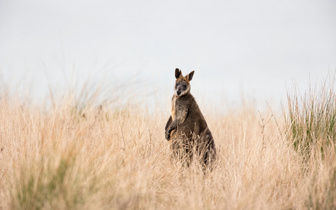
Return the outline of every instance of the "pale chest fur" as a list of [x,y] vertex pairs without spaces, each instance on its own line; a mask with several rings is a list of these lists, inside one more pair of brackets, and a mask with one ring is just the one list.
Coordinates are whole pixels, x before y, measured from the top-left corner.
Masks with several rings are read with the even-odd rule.
[[185,120],[188,112],[187,103],[174,95],[172,99],[172,121],[177,120],[180,122],[178,123],[183,123]]
[[176,96],[173,96],[172,101],[172,120],[175,120],[176,118]]

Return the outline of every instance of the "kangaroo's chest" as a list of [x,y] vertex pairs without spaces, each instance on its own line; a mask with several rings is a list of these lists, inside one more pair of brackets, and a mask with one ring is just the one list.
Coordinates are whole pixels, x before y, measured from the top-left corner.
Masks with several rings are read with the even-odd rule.
[[183,114],[186,110],[185,111],[185,107],[182,102],[177,100],[175,96],[174,96],[172,100],[172,120],[176,120],[174,119],[179,118],[179,115],[183,115]]
[[173,96],[172,101],[172,120],[175,120],[176,118],[176,98],[177,97]]

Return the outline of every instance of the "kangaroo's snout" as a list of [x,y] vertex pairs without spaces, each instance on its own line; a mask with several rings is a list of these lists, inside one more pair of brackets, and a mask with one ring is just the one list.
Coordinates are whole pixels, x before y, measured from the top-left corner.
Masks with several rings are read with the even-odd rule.
[[178,97],[181,93],[181,90],[178,90],[177,93]]

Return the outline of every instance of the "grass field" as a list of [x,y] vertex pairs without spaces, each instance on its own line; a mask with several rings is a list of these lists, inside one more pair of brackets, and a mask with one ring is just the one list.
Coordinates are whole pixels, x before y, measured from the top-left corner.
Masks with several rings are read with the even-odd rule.
[[283,111],[257,111],[253,105],[247,105],[219,114],[201,105],[201,109],[213,134],[217,149],[217,161],[214,170],[204,176],[198,164],[195,160],[190,168],[183,168],[180,163],[171,160],[169,143],[164,138],[164,127],[169,115],[168,106],[149,113],[140,105],[127,105],[117,108],[98,107],[88,104],[78,110],[75,99],[68,97],[61,99],[48,110],[43,109],[2,93],[0,99],[0,209],[336,209],[336,153],[335,142],[336,98],[332,84],[302,95],[296,92],[290,93]]

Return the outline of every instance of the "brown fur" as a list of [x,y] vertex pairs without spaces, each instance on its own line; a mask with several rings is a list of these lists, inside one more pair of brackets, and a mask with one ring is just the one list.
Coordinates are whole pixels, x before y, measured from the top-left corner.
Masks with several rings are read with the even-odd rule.
[[173,152],[173,157],[181,160],[188,166],[191,162],[193,157],[193,153],[196,152],[202,166],[211,168],[215,158],[216,152],[214,140],[203,115],[202,114],[197,104],[195,99],[190,92],[190,81],[193,76],[193,72],[184,77],[183,78],[182,73],[179,69],[175,69],[176,84],[182,80],[186,81],[189,86],[186,90],[185,93],[179,96],[175,94],[172,98],[172,112],[165,127],[166,139],[171,141],[171,145]]

